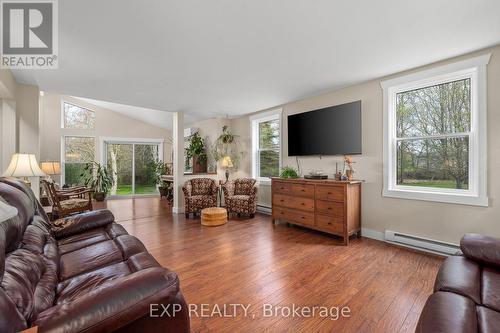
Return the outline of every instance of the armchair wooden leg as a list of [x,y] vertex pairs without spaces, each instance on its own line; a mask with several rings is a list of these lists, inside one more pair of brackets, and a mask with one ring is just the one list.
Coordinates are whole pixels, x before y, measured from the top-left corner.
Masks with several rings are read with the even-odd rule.
[[190,214],[189,213],[185,213],[185,216],[188,220],[190,216]]
[[255,217],[255,213],[251,213],[250,216],[250,218],[254,218]]

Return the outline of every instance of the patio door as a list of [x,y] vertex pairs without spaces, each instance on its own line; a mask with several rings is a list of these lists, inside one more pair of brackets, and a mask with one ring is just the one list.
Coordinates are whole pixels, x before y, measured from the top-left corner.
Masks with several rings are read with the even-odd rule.
[[162,159],[161,152],[162,152],[161,143],[123,142],[110,141],[104,141],[105,155],[105,164],[113,171],[114,177],[114,185],[110,194],[114,196],[141,195],[149,195],[158,193],[157,187],[155,183],[155,161]]

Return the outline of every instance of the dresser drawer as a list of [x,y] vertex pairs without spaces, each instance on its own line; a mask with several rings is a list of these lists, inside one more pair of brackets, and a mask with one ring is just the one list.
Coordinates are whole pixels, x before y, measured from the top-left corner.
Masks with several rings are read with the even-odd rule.
[[273,218],[282,220],[297,224],[314,226],[314,214],[309,212],[291,210],[286,208],[278,207],[273,207]]
[[316,199],[325,200],[330,201],[330,200],[342,202],[344,201],[344,187],[342,186],[316,186]]
[[276,205],[285,207],[314,212],[314,200],[310,198],[290,196],[291,195],[275,194],[273,196],[273,205]]
[[272,188],[273,193],[288,194],[293,194],[294,196],[298,196],[310,198],[314,198],[314,185],[306,184],[299,184],[280,182],[274,182]]
[[344,234],[344,219],[339,217],[328,216],[324,215],[316,214],[316,225],[317,227],[326,231],[329,232],[342,235]]
[[321,214],[334,216],[339,217],[343,217],[344,215],[344,203],[342,202],[330,201],[320,200],[316,200],[316,212]]

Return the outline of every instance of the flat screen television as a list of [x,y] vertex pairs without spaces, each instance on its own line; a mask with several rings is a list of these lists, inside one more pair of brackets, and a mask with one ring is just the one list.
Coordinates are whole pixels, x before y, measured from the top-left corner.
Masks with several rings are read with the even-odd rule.
[[288,128],[288,156],[294,156],[319,155],[353,155],[362,153],[361,101],[353,102],[288,116],[287,122]]

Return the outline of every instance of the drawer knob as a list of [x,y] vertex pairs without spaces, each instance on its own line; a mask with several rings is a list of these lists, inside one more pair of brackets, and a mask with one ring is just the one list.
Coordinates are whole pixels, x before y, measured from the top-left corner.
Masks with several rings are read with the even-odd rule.
[[305,206],[305,203],[303,202],[302,201],[301,205]]
[[331,192],[326,193],[330,195],[333,193]]
[[332,225],[332,223],[330,222],[326,223],[329,225]]
[[283,198],[282,200],[281,198],[280,202],[284,202]]
[[305,219],[307,219],[303,216],[300,218]]
[[332,210],[332,207],[329,207],[326,209],[331,210]]

